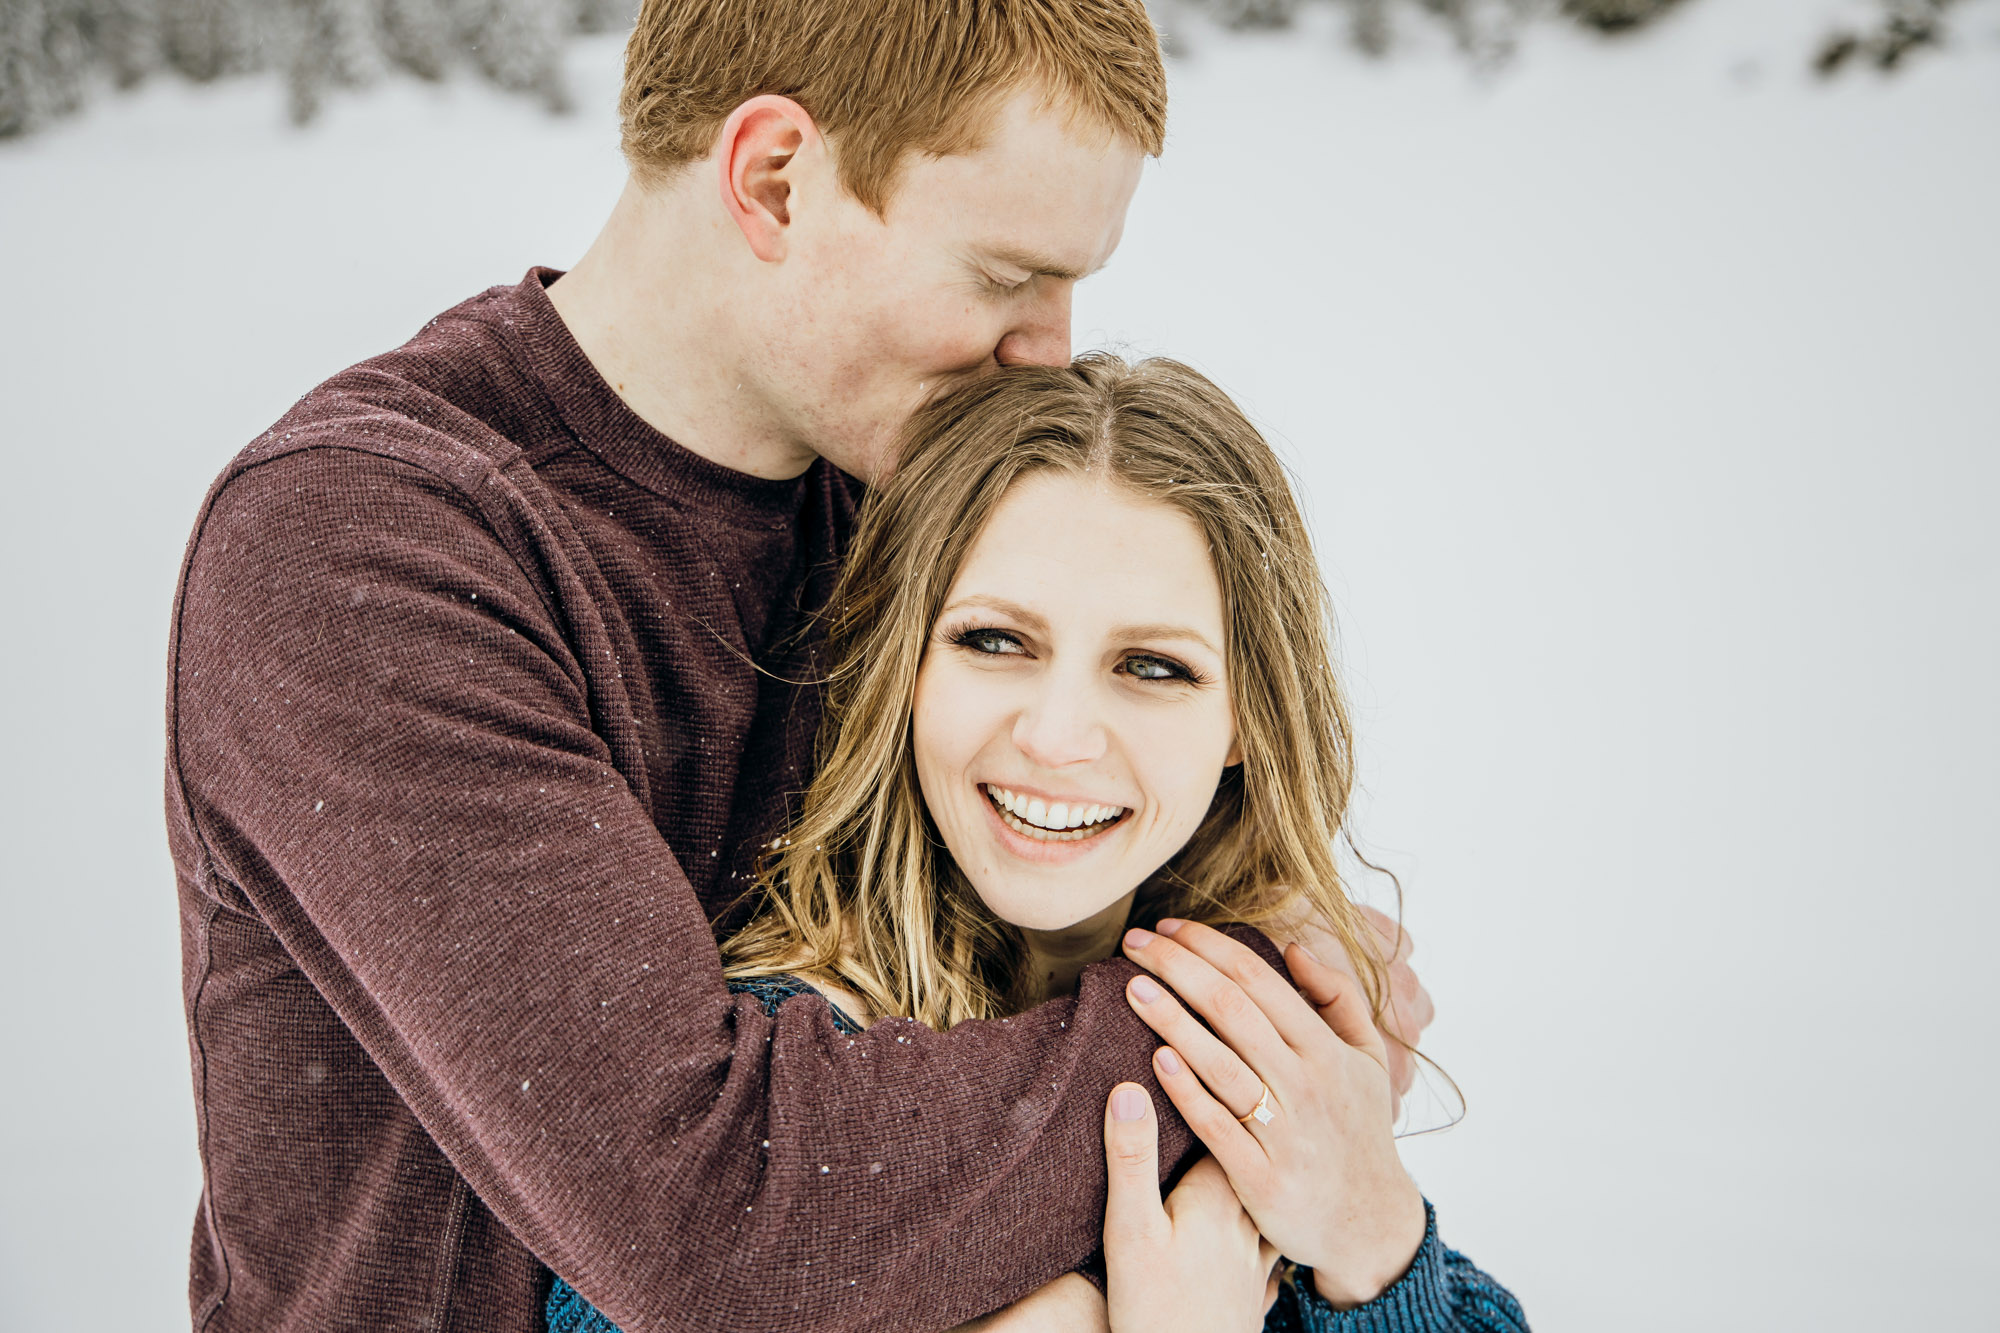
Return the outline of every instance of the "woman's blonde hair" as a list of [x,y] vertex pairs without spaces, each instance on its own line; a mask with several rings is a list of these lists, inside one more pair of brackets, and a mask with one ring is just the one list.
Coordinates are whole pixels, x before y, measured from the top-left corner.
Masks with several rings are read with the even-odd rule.
[[1351,723],[1332,663],[1332,632],[1327,595],[1286,472],[1267,443],[1223,392],[1196,371],[1164,358],[1138,362],[1092,353],[1065,368],[1024,367],[1000,371],[920,411],[905,429],[896,473],[867,500],[832,607],[831,659],[818,767],[795,826],[765,857],[756,915],[724,948],[731,976],[815,973],[857,992],[876,1016],[910,1016],[937,1028],[1019,1010],[1020,934],[989,912],[946,852],[923,801],[914,765],[911,718],[918,673],[937,618],[964,558],[1002,499],[1021,477],[1044,470],[1105,479],[1182,511],[1200,527],[1211,553],[1224,604],[1226,675],[1243,761],[1225,771],[1209,811],[1190,841],[1137,891],[1132,918],[1139,925],[1167,917],[1273,926],[1313,912],[1340,933],[1378,1015],[1386,992],[1367,926],[1344,893],[1334,851],[1352,787]]

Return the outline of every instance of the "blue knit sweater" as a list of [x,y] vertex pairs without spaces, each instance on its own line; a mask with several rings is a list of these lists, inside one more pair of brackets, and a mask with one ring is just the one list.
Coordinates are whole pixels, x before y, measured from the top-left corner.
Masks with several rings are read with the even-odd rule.
[[[1445,1247],[1439,1239],[1434,1211],[1426,1200],[1426,1233],[1408,1272],[1378,1298],[1354,1309],[1336,1310],[1316,1293],[1309,1269],[1298,1269],[1295,1282],[1282,1283],[1278,1300],[1267,1316],[1262,1333],[1527,1333],[1528,1326],[1517,1299],[1460,1253]],[[545,1306],[547,1333],[620,1333],[616,1326],[558,1276]],[[731,990],[755,995],[772,1016],[784,999],[819,993],[793,977],[731,981]],[[861,1029],[836,1006],[830,1006],[836,1028],[851,1035]]]

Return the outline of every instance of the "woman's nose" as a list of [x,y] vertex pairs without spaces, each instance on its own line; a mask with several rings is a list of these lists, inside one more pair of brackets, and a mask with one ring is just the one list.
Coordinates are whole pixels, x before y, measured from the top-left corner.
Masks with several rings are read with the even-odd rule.
[[1052,769],[1097,760],[1104,756],[1108,740],[1106,723],[1088,691],[1052,678],[1048,687],[1038,692],[1016,717],[1012,739],[1023,755],[1039,766]]

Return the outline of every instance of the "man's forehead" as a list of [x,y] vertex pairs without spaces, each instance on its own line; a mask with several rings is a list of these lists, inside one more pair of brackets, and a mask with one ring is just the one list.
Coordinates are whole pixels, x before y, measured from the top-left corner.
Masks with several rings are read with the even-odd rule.
[[953,247],[975,263],[1075,281],[1102,266],[1115,245],[1144,157],[1138,148],[1120,137],[1071,127],[1060,114],[1021,98],[1009,105],[984,143],[968,152],[913,157],[889,203],[888,220],[903,217],[950,238]]

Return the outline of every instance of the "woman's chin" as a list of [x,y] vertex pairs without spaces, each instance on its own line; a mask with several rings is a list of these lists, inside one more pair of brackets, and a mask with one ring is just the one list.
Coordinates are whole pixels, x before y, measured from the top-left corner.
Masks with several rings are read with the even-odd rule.
[[1038,900],[1047,898],[1046,886],[1036,886],[1041,891],[1011,891],[1011,886],[977,886],[982,902],[996,918],[1025,932],[1040,935],[1059,935],[1076,930],[1090,922],[1096,911],[1082,917],[1077,916],[1073,897],[1056,904]]
[[1042,944],[1066,952],[1079,941],[1068,937],[1111,930],[1113,942],[1125,923],[1135,886],[1145,876],[1133,874],[1122,861],[1093,864],[1073,873],[1067,867],[1000,862],[988,858],[968,877],[975,892],[991,916],[1030,934],[1043,937]]

